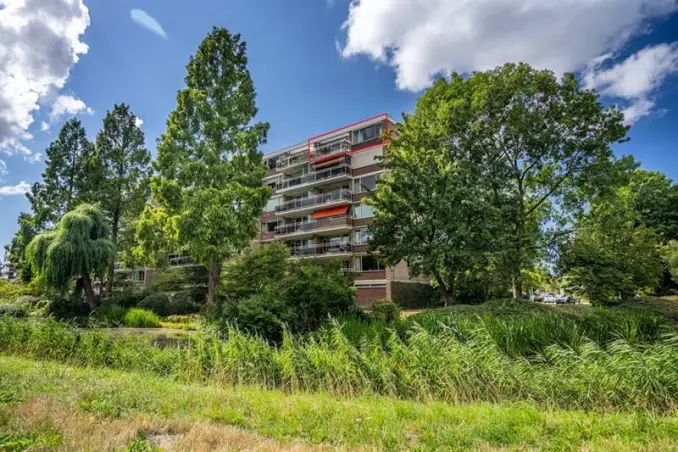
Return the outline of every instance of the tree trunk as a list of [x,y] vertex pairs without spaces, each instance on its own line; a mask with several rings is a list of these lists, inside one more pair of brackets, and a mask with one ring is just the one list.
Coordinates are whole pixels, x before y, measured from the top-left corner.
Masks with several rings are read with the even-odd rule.
[[208,293],[206,309],[207,313],[214,313],[216,308],[216,293],[219,283],[220,276],[221,266],[217,261],[213,261],[209,263],[208,272]]
[[86,301],[91,310],[95,310],[96,308],[94,293],[92,286],[92,281],[88,273],[82,276],[82,283]]
[[456,302],[454,294],[455,286],[455,276],[449,276],[446,283],[438,274],[433,274],[438,283],[439,288],[443,295],[444,299],[444,306],[447,307],[454,304]]
[[112,295],[115,264],[117,260],[117,241],[119,230],[119,224],[120,216],[118,211],[115,211],[113,215],[111,233],[111,240],[113,244],[116,248],[116,257],[111,263],[108,270],[105,293],[109,296]]
[[521,211],[521,216],[516,223],[516,242],[515,250],[516,254],[513,267],[512,290],[513,298],[518,299],[522,298],[523,289],[522,284],[522,275],[521,273],[522,267],[523,247],[525,230],[525,223]]

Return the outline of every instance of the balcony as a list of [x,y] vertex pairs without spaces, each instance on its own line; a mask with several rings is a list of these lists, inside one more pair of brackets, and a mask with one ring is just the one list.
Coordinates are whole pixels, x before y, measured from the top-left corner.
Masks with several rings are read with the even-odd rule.
[[294,199],[276,207],[276,215],[280,216],[292,214],[297,215],[307,214],[321,206],[327,206],[343,204],[351,202],[352,198],[352,191],[345,189],[341,189],[335,191],[302,198]]
[[285,171],[297,168],[308,163],[308,157],[305,151],[304,153],[298,154],[292,156],[288,155],[280,157],[276,163],[276,169],[279,171],[284,173]]
[[343,137],[324,143],[314,143],[311,152],[311,159],[317,159],[336,154],[340,154],[350,152],[352,143],[350,137]]
[[353,219],[350,215],[340,216],[287,224],[276,227],[276,239],[298,238],[309,237],[316,235],[322,235],[328,233],[347,232],[352,229]]
[[285,193],[302,192],[314,186],[320,185],[331,181],[335,181],[345,179],[350,179],[352,173],[348,164],[341,164],[325,170],[307,173],[299,176],[287,178],[276,184],[276,193],[280,194]]
[[288,247],[291,255],[291,259],[297,259],[311,257],[321,258],[320,257],[328,258],[344,256],[352,254],[352,244],[345,242],[339,242],[337,243],[326,243],[314,245],[300,246],[292,246]]

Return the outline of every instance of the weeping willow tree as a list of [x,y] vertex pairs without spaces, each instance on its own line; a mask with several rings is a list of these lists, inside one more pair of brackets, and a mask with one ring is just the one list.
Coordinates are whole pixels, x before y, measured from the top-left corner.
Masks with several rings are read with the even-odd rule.
[[103,214],[97,206],[82,204],[72,211],[63,215],[55,229],[38,235],[27,246],[27,255],[32,267],[44,280],[49,286],[64,292],[75,279],[76,286],[84,291],[86,301],[91,309],[95,308],[94,295],[92,284],[92,275],[102,277],[115,257],[115,247],[109,238],[110,232]]

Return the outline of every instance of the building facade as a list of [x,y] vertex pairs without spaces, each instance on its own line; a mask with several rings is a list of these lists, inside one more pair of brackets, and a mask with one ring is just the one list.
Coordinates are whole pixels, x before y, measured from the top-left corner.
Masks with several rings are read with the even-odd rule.
[[18,276],[18,272],[9,259],[9,253],[7,249],[5,249],[3,261],[0,265],[0,279],[3,279],[12,281],[16,280]]
[[293,259],[333,259],[341,261],[344,269],[352,272],[357,292],[357,304],[368,307],[374,300],[391,297],[391,283],[395,281],[422,282],[427,280],[410,280],[406,265],[402,263],[392,268],[386,268],[369,252],[368,242],[371,237],[369,227],[374,215],[373,208],[364,202],[366,197],[371,195],[383,170],[376,159],[384,153],[385,146],[384,133],[395,126],[395,121],[385,113],[308,139],[301,143],[264,156],[269,170],[263,182],[274,191],[261,218],[261,233],[258,241],[263,243],[273,240],[283,241],[287,246]]

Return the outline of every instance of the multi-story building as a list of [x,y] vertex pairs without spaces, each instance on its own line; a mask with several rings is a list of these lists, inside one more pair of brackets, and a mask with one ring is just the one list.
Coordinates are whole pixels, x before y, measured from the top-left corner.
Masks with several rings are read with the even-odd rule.
[[18,273],[16,269],[9,259],[9,255],[8,250],[5,250],[3,261],[0,265],[0,279],[4,279],[12,281],[16,280]]
[[389,115],[383,114],[310,138],[299,144],[264,156],[269,169],[264,181],[274,190],[261,218],[260,243],[279,239],[286,244],[293,258],[340,259],[344,268],[352,272],[357,292],[357,304],[368,305],[379,298],[391,298],[391,282],[399,280],[410,282],[406,265],[402,263],[393,268],[385,268],[376,257],[370,254],[367,244],[370,238],[369,226],[373,217],[373,208],[363,201],[376,187],[376,182],[383,171],[376,158],[382,155],[387,144],[382,136],[396,123]]

